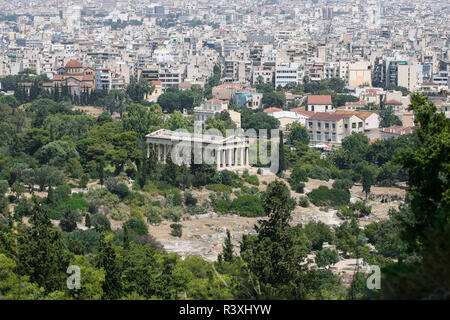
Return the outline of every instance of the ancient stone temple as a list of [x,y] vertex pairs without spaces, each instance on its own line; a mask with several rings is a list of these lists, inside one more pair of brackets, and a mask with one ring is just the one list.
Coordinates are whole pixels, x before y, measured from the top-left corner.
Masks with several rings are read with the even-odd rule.
[[216,165],[218,170],[240,170],[249,168],[249,142],[248,138],[235,135],[225,137],[218,135],[212,135],[183,132],[177,132],[164,129],[161,129],[146,135],[147,153],[147,157],[150,157],[151,149],[156,153],[159,163],[166,163],[170,156],[173,163],[190,165],[193,158],[195,164],[203,162]]

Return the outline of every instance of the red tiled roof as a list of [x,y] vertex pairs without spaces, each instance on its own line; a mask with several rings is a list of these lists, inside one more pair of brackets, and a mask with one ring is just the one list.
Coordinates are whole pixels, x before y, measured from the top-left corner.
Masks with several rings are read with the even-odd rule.
[[325,112],[315,112],[314,114],[310,116],[310,119],[316,120],[333,121],[338,121],[344,118],[349,117],[348,115],[340,114]]
[[269,108],[267,108],[263,110],[266,113],[270,113],[282,111],[282,109],[273,107]]
[[367,105],[367,101],[363,100],[356,102],[346,102],[345,104],[346,106],[351,105],[363,105],[363,106]]
[[361,111],[343,110],[338,110],[337,109],[336,114],[349,115],[354,115],[361,119],[365,119],[364,120],[371,116],[372,114],[376,114],[374,112],[366,111]]
[[223,84],[215,87],[218,88],[242,88],[243,86],[242,84],[232,83],[227,83]]
[[60,81],[64,79],[65,78],[61,75],[54,75],[53,78],[54,81]]
[[306,117],[309,118],[314,115],[315,112],[311,111],[297,111],[299,112],[295,112],[298,114]]
[[162,81],[160,80],[155,80],[151,81],[151,84],[154,85],[161,85],[162,83]]
[[330,95],[312,95],[308,96],[308,104],[332,104],[332,99]]
[[389,100],[384,103],[387,105],[403,105],[402,103],[396,100]]
[[66,65],[65,67],[68,68],[82,68],[82,66],[80,62],[76,60],[70,60]]
[[390,127],[384,128],[383,127],[382,132],[392,134],[399,135],[403,135],[412,133],[413,129],[413,127],[396,126],[392,126]]
[[191,88],[192,86],[192,84],[190,83],[180,83],[179,86],[179,88]]
[[94,80],[94,76],[92,75],[85,75],[82,77],[82,81],[92,81]]

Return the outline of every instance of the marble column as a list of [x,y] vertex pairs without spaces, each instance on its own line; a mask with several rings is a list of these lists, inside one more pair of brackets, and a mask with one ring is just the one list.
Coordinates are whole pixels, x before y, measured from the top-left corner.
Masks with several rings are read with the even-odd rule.
[[161,162],[161,145],[159,144],[157,145],[158,155],[158,162]]
[[217,170],[219,170],[220,166],[220,150],[218,149],[215,150],[216,162]]
[[239,165],[242,166],[244,165],[244,148],[241,147],[240,150],[240,159],[239,163],[240,161]]
[[244,148],[246,149],[246,157],[245,164],[247,168],[249,165],[249,149],[248,147]]
[[227,153],[227,160],[228,158],[227,165],[227,166],[231,167],[232,163],[231,162],[232,159],[231,158],[232,149],[230,147],[227,151],[228,155]]

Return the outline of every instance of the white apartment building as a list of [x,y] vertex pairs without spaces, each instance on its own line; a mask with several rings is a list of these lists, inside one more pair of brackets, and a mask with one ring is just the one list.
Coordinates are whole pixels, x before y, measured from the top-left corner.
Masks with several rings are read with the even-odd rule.
[[110,69],[106,68],[96,68],[95,71],[95,85],[97,90],[111,90],[112,88],[112,78]]
[[182,76],[183,72],[182,70],[178,68],[173,68],[167,67],[165,68],[160,68],[159,71],[158,78],[161,82],[163,91],[170,87],[175,87],[179,85],[182,81]]
[[343,139],[353,133],[364,132],[364,120],[352,114],[340,114],[325,112],[316,112],[307,119],[307,128],[310,138],[310,144],[316,144],[323,143],[327,144],[340,145]]
[[308,98],[307,102],[306,111],[321,112],[333,112],[336,110],[335,109],[332,104],[332,99],[330,95],[309,95]]
[[299,82],[298,71],[298,65],[294,63],[281,63],[283,64],[278,64],[275,68],[275,85],[276,89],[279,86],[283,87],[287,85],[289,83],[293,83],[297,84]]

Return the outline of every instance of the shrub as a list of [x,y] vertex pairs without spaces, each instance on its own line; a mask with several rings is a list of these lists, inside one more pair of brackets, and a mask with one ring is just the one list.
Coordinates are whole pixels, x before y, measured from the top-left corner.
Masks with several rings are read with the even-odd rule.
[[195,215],[206,214],[208,212],[206,207],[202,206],[188,206],[187,211],[190,215]]
[[71,190],[70,186],[66,185],[62,185],[57,187],[56,187],[53,192],[53,194],[54,202],[58,203],[59,202],[64,202],[70,200]]
[[310,200],[314,205],[319,206],[334,206],[347,205],[350,200],[350,194],[346,191],[338,189],[330,189],[325,186],[321,186],[318,188],[313,190],[307,194]]
[[313,167],[309,172],[309,177],[313,179],[324,180],[322,181],[327,181],[332,178],[331,170],[327,169],[329,168],[321,167]]
[[172,224],[170,225],[171,229],[172,229],[170,234],[175,237],[177,237],[181,238],[182,234],[182,225],[180,224]]
[[70,239],[69,238],[67,247],[69,251],[76,255],[84,255],[86,252],[86,247],[83,242],[78,239]]
[[70,232],[71,232],[77,228],[77,224],[76,222],[81,220],[81,217],[78,211],[71,210],[70,208],[67,208],[64,212],[61,219],[59,223],[59,225],[63,231]]
[[112,230],[111,229],[110,223],[108,219],[105,215],[98,213],[91,216],[91,225],[98,231],[103,228],[104,230],[108,231]]
[[[233,172],[226,170],[224,170],[220,172],[220,173],[222,184],[229,186],[232,186],[234,178],[235,180],[237,176],[237,175]],[[236,176],[234,176],[235,174]]]
[[247,176],[243,179],[248,183],[256,186],[259,186],[259,180],[257,176],[255,175],[249,175],[251,176]]
[[338,179],[334,181],[332,187],[336,189],[346,190],[347,192],[353,185],[353,181],[349,179]]
[[350,218],[354,217],[358,218],[366,216],[370,214],[372,208],[369,206],[364,203],[366,202],[361,201],[357,201],[357,202],[349,204],[348,208],[345,206],[341,206],[339,209],[339,215],[345,218]]
[[153,224],[159,223],[162,221],[161,217],[163,213],[163,209],[159,206],[149,205],[151,206],[146,206],[144,209],[144,213],[146,217],[147,215],[147,221],[150,223],[155,223]]
[[172,204],[175,206],[179,206],[181,205],[183,201],[183,197],[179,191],[177,190],[173,190],[172,195]]
[[337,263],[339,260],[339,256],[336,250],[332,250],[328,248],[324,248],[316,253],[315,261],[318,267],[324,267]]
[[265,214],[259,197],[250,195],[244,195],[233,200],[231,206],[231,210],[238,213],[239,215],[249,217],[257,217],[264,216]]
[[115,191],[118,185],[118,179],[114,177],[107,177],[105,180],[104,184],[107,190],[111,192],[112,194]]
[[90,178],[89,174],[85,173],[87,174],[82,174],[80,178],[79,185],[80,188],[86,188]]
[[99,245],[100,235],[97,231],[93,230],[76,230],[71,233],[65,233],[63,236],[63,241],[67,244],[68,244],[70,240],[79,240],[84,246],[86,250],[86,252],[91,253],[98,249]]
[[124,183],[119,183],[114,193],[118,195],[120,199],[123,199],[129,196],[130,192],[128,186]]
[[221,199],[222,200],[218,200],[216,206],[215,204],[214,210],[215,212],[224,213],[228,213],[230,209],[230,205],[228,201]]
[[128,216],[127,212],[122,208],[124,207],[119,206],[117,207],[115,207],[111,210],[110,215],[112,219],[117,221],[121,221],[128,217]]
[[294,192],[300,193],[304,193],[305,183],[301,182],[296,185],[294,190],[296,191]]
[[218,199],[217,194],[215,193],[210,193],[209,195],[210,205],[213,207],[215,207],[217,203]]
[[206,185],[205,188],[211,191],[213,191],[217,193],[226,193],[224,192],[230,193],[232,192],[232,188],[229,186],[222,184],[208,184],[210,185]]
[[169,220],[176,221],[174,222],[179,221],[183,214],[183,211],[181,207],[174,207],[170,208],[164,209],[163,214],[164,217]]
[[14,216],[19,219],[24,216],[28,216],[31,215],[33,207],[34,206],[33,201],[28,200],[24,198],[20,198],[18,203],[17,206],[14,207]]
[[71,199],[70,199],[65,203],[70,209],[75,210],[79,210],[84,212],[87,211],[89,206],[87,201],[81,197],[73,195]]
[[307,182],[308,180],[308,175],[305,169],[304,169],[300,167],[295,167],[289,179],[289,183],[292,189],[296,191],[298,193],[303,193],[304,191],[305,184],[302,182]]
[[299,198],[299,204],[300,206],[305,208],[308,207],[309,207],[309,201],[308,197],[304,196],[303,196]]
[[123,225],[126,225],[129,229],[130,230],[134,231],[137,235],[143,235],[148,234],[148,228],[145,222],[139,219],[130,219]]
[[148,234],[144,235],[138,236],[134,238],[134,242],[140,245],[149,245],[153,248],[158,250],[162,250],[163,248],[162,244],[158,241],[157,241],[155,237],[150,234]]
[[310,222],[304,226],[304,230],[307,237],[311,242],[312,248],[314,250],[318,250],[322,249],[323,242],[329,242],[329,243],[333,241],[333,234],[331,228],[322,222]]
[[188,191],[187,190],[184,194],[184,201],[186,206],[194,206],[196,205],[198,200],[197,199],[193,197],[192,193]]

